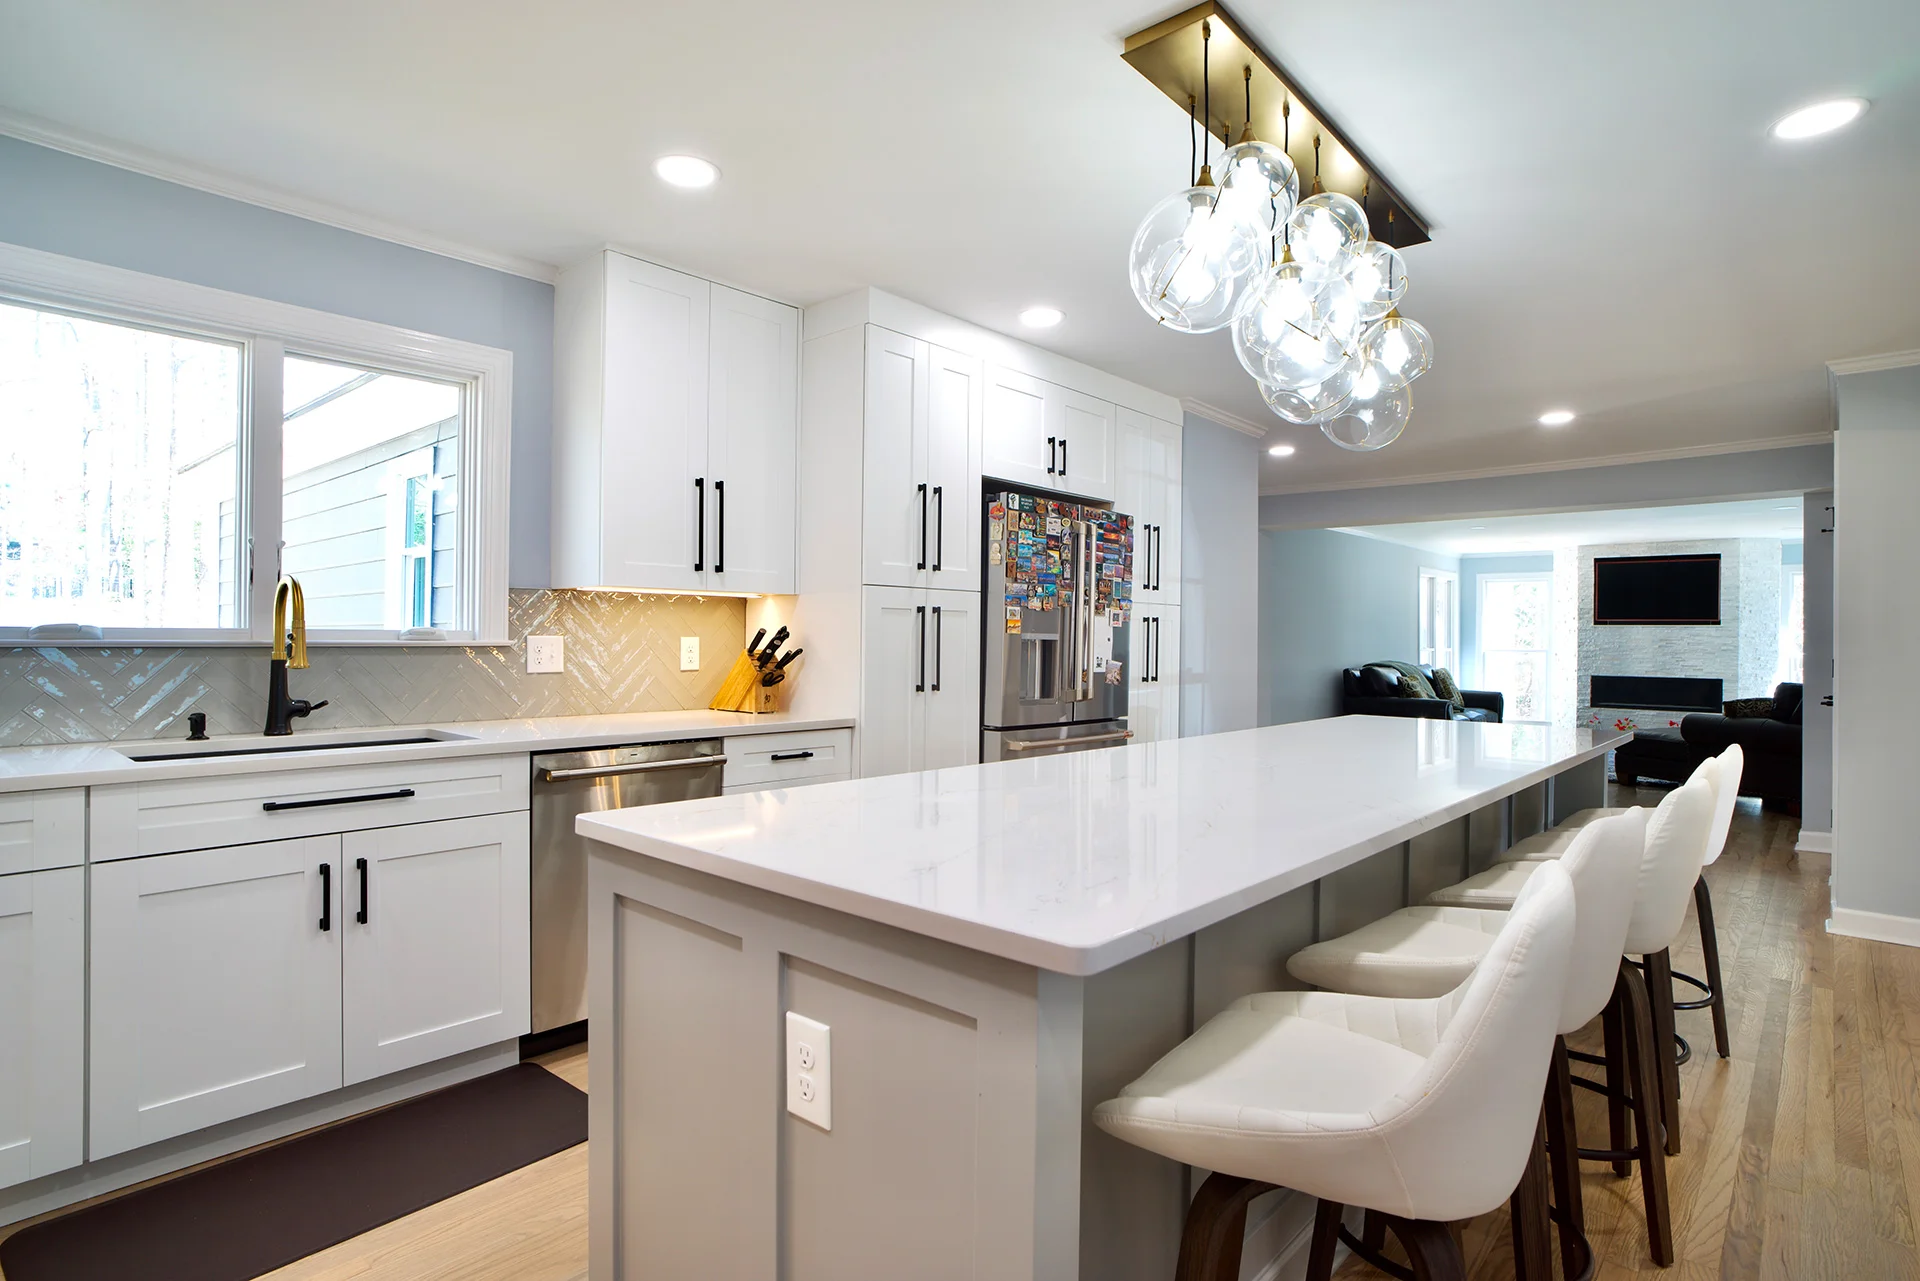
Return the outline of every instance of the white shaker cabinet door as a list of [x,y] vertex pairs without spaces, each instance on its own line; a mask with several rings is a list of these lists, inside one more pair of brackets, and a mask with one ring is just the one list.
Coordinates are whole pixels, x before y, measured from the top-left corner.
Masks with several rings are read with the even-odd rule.
[[1063,487],[1059,473],[1059,428],[1056,424],[1058,389],[1039,379],[1001,366],[987,367],[982,468],[984,475],[1025,486],[1055,491]]
[[920,770],[922,758],[931,619],[926,591],[912,588],[870,587],[863,590],[862,645],[864,656],[859,733],[859,772],[862,778]]
[[1121,406],[1117,411],[1118,466],[1116,507],[1134,519],[1134,599],[1143,603],[1178,603],[1180,582],[1181,460],[1181,428]]
[[600,445],[601,582],[568,585],[691,589],[704,585],[713,550],[708,530],[715,513],[707,456],[710,284],[618,253],[607,255],[603,412]]
[[1133,674],[1128,678],[1129,692],[1128,724],[1136,742],[1154,742],[1179,737],[1179,625],[1177,609],[1165,606],[1135,606],[1130,618],[1129,659]]
[[981,596],[973,592],[931,591],[926,594],[928,611],[927,670],[922,750],[918,769],[936,769],[980,763],[980,727]]
[[1051,424],[1047,435],[1059,435],[1059,468],[1051,486],[1073,495],[1109,501],[1115,497],[1115,406],[1109,402],[1066,388],[1049,386]]
[[349,1085],[521,1035],[529,1031],[529,824],[525,811],[349,833],[343,838],[342,925],[344,1083]]
[[928,344],[870,324],[866,329],[863,451],[864,493],[849,485],[843,502],[862,504],[863,584],[912,588],[925,582],[931,512],[927,472]]
[[982,361],[935,346],[927,348],[927,476],[931,511],[927,586],[940,590],[978,590],[981,585],[981,429],[986,384]]
[[101,863],[91,869],[90,1161],[338,1088],[342,1084],[340,1028],[341,837],[314,837]]
[[722,590],[792,595],[796,581],[796,468],[799,314],[795,308],[714,284],[710,304],[708,427],[710,586]]
[[74,868],[0,876],[0,1189],[78,1165],[83,1157],[85,1012],[84,869]]

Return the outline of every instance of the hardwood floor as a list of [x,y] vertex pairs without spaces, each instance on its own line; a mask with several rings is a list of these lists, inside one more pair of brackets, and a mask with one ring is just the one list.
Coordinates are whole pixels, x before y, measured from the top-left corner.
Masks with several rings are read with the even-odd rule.
[[[1584,1201],[1601,1281],[1660,1276],[1676,1281],[1766,1278],[1920,1278],[1911,1187],[1920,1189],[1920,951],[1826,934],[1828,858],[1794,853],[1797,823],[1742,802],[1725,855],[1709,870],[1730,1003],[1731,1059],[1715,1057],[1707,1011],[1680,1014],[1681,1029],[1696,1051],[1682,1071],[1683,1152],[1669,1162],[1678,1260],[1672,1270],[1655,1269],[1648,1254],[1637,1182],[1588,1166]],[[439,1281],[568,1281],[586,1276],[586,1146],[582,1145],[268,1274],[275,1281]],[[1504,1212],[1466,1224],[1463,1233],[1474,1281],[1512,1276]],[[583,1046],[541,1059],[551,1070],[584,1089],[588,1054]],[[1698,937],[1691,916],[1673,958],[1676,969],[1701,973]],[[1581,1132],[1599,1143],[1606,1130],[1598,1099],[1580,1091]],[[1617,803],[1657,804],[1660,791],[1615,789]],[[1338,1274],[1344,1279],[1381,1274],[1352,1260]],[[1597,1050],[1597,1027],[1575,1042]]]

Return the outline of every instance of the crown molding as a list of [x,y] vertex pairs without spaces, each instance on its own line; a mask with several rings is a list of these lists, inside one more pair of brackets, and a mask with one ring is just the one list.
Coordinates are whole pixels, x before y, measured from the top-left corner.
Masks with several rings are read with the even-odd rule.
[[1262,489],[1261,497],[1463,481],[1712,456],[1832,443],[1835,435],[1831,430],[1751,441],[1644,451],[1578,459],[1512,465],[1503,467],[1323,483],[1307,483],[1287,489]]
[[549,284],[556,280],[559,271],[553,264],[489,250],[383,220],[362,213],[262,185],[145,150],[70,129],[35,117],[0,109],[0,134],[58,151],[247,204],[452,259]]
[[1252,421],[1197,398],[1183,396],[1179,401],[1182,411],[1204,418],[1256,439],[1264,440],[1269,433],[1269,426]]
[[1827,362],[1827,367],[1834,375],[1847,375],[1920,365],[1920,349],[1861,357],[1842,359]]

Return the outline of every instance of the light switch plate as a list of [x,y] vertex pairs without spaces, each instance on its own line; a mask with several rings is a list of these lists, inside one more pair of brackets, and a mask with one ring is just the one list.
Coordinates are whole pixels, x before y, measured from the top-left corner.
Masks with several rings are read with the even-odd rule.
[[527,640],[527,673],[534,674],[559,673],[564,671],[564,636],[538,636],[528,635]]
[[699,648],[699,639],[696,635],[680,638],[680,671],[685,672],[698,671],[700,667]]
[[792,1114],[828,1132],[832,1127],[831,1082],[831,1032],[829,1026],[789,1010],[786,1014],[786,1085],[787,1110]]

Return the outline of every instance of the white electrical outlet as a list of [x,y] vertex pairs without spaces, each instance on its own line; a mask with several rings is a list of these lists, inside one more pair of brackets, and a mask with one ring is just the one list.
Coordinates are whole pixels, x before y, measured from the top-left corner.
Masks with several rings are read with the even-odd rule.
[[790,1011],[786,1015],[786,1083],[787,1109],[790,1113],[827,1131],[832,1129],[831,1084],[831,1034],[829,1026]]
[[527,640],[527,673],[532,674],[559,673],[564,671],[564,636],[536,636],[528,635]]
[[700,667],[699,648],[699,638],[694,636],[680,638],[680,670],[684,672],[698,671]]

